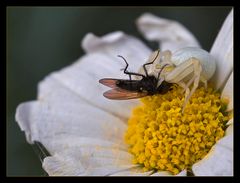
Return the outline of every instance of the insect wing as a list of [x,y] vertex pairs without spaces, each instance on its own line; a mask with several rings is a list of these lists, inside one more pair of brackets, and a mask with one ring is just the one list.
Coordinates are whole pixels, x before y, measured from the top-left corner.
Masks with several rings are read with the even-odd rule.
[[106,78],[102,79],[100,79],[99,82],[100,83],[111,88],[116,88],[117,87],[116,84],[118,81],[118,79]]
[[140,80],[131,80],[117,79],[107,78],[103,78],[105,79],[100,79],[99,82],[100,83],[111,88],[117,88],[121,89],[117,86],[117,82],[118,84],[121,80],[125,85],[129,85],[129,87],[132,83],[132,85],[136,85],[139,81]]
[[140,98],[146,96],[147,96],[147,92],[135,92],[122,89],[118,88],[114,88],[114,89],[109,90],[103,94],[104,96],[105,97],[109,99],[118,100],[124,100],[133,99]]

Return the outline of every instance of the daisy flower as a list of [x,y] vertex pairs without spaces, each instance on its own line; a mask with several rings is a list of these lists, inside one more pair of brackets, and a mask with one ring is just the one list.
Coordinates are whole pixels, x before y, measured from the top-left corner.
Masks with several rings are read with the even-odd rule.
[[[221,175],[228,176],[233,175],[233,59],[233,11],[231,11],[224,23],[209,53],[216,59],[216,70],[209,82],[212,87],[205,90],[199,87],[191,98],[191,102],[186,107],[185,113],[181,115],[179,107],[183,100],[183,96],[177,87],[163,95],[148,96],[139,100],[114,101],[104,98],[102,94],[106,91],[106,87],[98,83],[98,79],[107,78],[129,79],[120,69],[126,65],[116,56],[123,55],[129,61],[129,70],[137,72],[140,67],[144,64],[153,51],[136,38],[119,31],[108,34],[102,37],[98,37],[92,33],[87,33],[82,42],[82,46],[86,53],[73,64],[61,70],[52,73],[39,83],[37,100],[23,103],[18,106],[16,112],[16,120],[26,137],[28,143],[33,144],[40,141],[50,154],[43,159],[42,168],[51,176],[162,176],[172,175],[185,176],[189,170],[196,176],[212,176]],[[137,27],[147,40],[159,42],[159,50],[168,50],[172,52],[185,47],[201,47],[195,37],[182,25],[178,22],[162,18],[146,13],[137,19]]]

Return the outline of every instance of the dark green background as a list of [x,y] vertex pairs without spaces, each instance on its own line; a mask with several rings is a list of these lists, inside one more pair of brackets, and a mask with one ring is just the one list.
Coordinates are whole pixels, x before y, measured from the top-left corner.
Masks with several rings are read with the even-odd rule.
[[[92,32],[99,36],[113,31],[120,30],[143,39],[136,29],[135,21],[143,12],[150,12],[156,15],[167,18],[177,20],[187,27],[197,38],[204,49],[209,50],[225,18],[231,10],[231,7],[131,7],[110,7],[106,8],[94,7],[7,7],[7,176],[44,176],[40,161],[30,145],[25,140],[24,132],[21,132],[14,118],[16,108],[19,103],[35,99],[37,92],[37,84],[45,76],[51,72],[67,66],[76,60],[79,56],[83,55],[83,51],[80,47],[80,42],[86,33]],[[151,48],[156,48],[157,43],[147,43]]]

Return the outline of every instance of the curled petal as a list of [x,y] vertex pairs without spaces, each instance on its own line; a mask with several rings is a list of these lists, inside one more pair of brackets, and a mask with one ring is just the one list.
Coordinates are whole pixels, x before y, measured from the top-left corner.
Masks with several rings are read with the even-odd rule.
[[217,65],[215,73],[211,79],[212,83],[213,83],[215,88],[218,89],[222,89],[224,86],[232,71],[233,65],[233,9],[229,14],[224,23],[212,47],[211,52],[210,50],[211,55],[215,57],[217,62]]
[[186,47],[200,47],[200,46],[197,40],[192,33],[188,30],[181,24],[180,23],[175,21],[162,18],[161,18],[149,13],[146,13],[139,17],[137,21],[137,26],[140,32],[145,36],[147,40],[154,41],[158,41],[160,45],[160,48],[162,51],[167,50],[175,51],[181,48]]
[[95,50],[99,50],[102,46],[110,45],[119,42],[124,37],[124,33],[120,31],[112,33],[111,33],[101,38],[98,37],[92,33],[88,33],[84,38],[82,42],[82,47],[87,53],[97,51]]

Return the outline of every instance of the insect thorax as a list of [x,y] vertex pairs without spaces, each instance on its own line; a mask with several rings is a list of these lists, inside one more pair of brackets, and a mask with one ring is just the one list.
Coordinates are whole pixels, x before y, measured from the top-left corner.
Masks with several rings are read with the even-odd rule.
[[157,93],[157,83],[158,81],[156,77],[154,76],[146,76],[148,77],[144,77],[140,82],[140,89],[144,91],[147,91],[149,95],[153,95],[153,94]]
[[153,76],[146,76],[148,77],[144,77],[140,80],[119,80],[116,84],[118,87],[126,90],[138,92],[146,92],[151,95],[156,93],[157,85],[157,79]]

